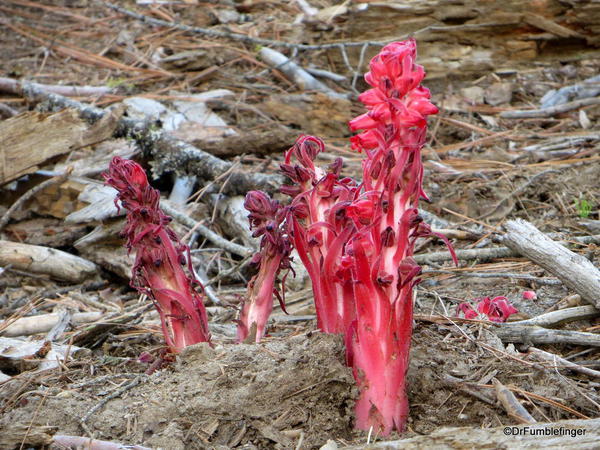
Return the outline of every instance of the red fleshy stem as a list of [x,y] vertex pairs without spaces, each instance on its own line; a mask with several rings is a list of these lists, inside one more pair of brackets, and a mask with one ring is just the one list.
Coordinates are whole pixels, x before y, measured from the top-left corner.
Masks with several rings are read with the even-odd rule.
[[258,266],[258,273],[251,279],[238,321],[237,336],[239,342],[251,340],[259,342],[266,333],[267,322],[273,308],[273,294],[277,295],[284,309],[283,301],[276,288],[277,278],[281,270],[290,269],[290,258],[291,244],[283,226],[286,210],[277,202],[261,191],[252,191],[247,194],[244,205],[249,212],[249,223],[254,237],[262,236],[259,253],[255,255],[252,262]]
[[145,294],[153,300],[161,319],[161,324],[167,345],[175,352],[179,352],[186,346],[201,342],[210,342],[210,336],[206,311],[203,302],[202,287],[194,274],[188,247],[182,244],[169,225],[171,218],[163,213],[159,207],[160,193],[150,186],[145,173],[141,166],[133,161],[115,157],[110,163],[108,172],[103,174],[107,184],[115,188],[118,192],[115,202],[116,206],[127,209],[127,224],[122,234],[127,238],[126,246],[129,252],[135,251],[136,258],[132,273],[131,286]]

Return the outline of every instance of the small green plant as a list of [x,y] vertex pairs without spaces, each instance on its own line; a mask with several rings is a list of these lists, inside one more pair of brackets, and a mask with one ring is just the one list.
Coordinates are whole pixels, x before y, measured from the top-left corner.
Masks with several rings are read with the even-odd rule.
[[592,205],[582,196],[580,196],[580,198],[576,200],[575,205],[576,210],[579,217],[585,219],[589,217],[592,211]]
[[129,83],[127,83],[127,79],[122,77],[112,78],[111,76],[106,82],[106,86],[112,89],[118,88],[119,87],[123,87],[127,90],[131,90],[133,88],[133,84]]

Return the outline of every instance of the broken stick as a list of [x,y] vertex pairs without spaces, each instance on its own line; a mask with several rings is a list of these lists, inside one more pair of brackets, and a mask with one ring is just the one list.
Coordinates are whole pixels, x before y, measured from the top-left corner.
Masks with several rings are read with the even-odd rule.
[[17,243],[0,239],[0,266],[10,265],[14,269],[26,271],[40,274],[44,274],[56,279],[78,283],[95,274],[98,270],[97,266],[93,263],[80,257],[58,250],[47,247]]
[[575,253],[549,238],[530,223],[521,219],[506,222],[505,228],[507,232],[502,241],[506,246],[526,257],[557,277],[568,287],[579,294],[583,299],[600,309],[600,271],[588,260],[582,256]]

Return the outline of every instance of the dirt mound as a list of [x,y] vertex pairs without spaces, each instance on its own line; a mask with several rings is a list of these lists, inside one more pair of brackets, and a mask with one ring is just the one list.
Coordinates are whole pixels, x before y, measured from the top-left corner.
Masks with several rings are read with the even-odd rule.
[[[140,375],[140,383],[109,401],[88,417],[87,426],[98,438],[172,449],[197,449],[242,446],[246,448],[292,448],[303,438],[302,448],[312,448],[324,444],[329,436],[347,437],[351,434],[354,391],[354,381],[350,370],[343,363],[344,347],[339,337],[316,333],[269,341],[258,345],[215,345],[214,349],[205,344],[189,347],[179,357],[175,366],[146,377]],[[109,379],[104,376],[96,383],[71,383],[62,390],[53,387],[43,403],[33,400],[5,415],[0,422],[0,428],[31,422],[34,427],[46,425],[57,426],[62,433],[81,433],[80,420],[105,398],[120,390],[117,383],[128,384],[129,380]]]

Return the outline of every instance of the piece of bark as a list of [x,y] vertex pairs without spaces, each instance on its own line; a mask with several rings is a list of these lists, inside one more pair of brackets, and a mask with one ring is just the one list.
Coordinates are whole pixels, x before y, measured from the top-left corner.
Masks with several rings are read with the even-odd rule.
[[83,135],[88,125],[79,118],[77,112],[72,110],[64,110],[54,114],[43,114],[36,112],[27,112],[7,120],[0,122],[0,169],[0,185],[18,178],[26,174],[34,172],[46,161],[56,156],[67,153],[81,145]]
[[12,242],[4,240],[0,240],[0,266],[5,266],[9,265],[14,269],[26,271],[38,274],[44,274],[56,279],[78,283],[97,273],[98,269],[95,264],[87,260],[62,251],[47,247],[37,246]]
[[112,135],[116,127],[118,119],[122,113],[122,108],[118,108],[108,112],[92,126],[80,118],[78,112],[72,109],[65,109],[59,112],[51,114],[36,112],[26,112],[0,123],[0,185],[36,171],[40,165],[52,158],[82,147],[103,141]]
[[[49,332],[60,320],[60,314],[45,314],[28,317],[22,317],[10,323],[7,327],[3,329],[5,322],[0,322],[0,335],[7,337],[12,337],[25,336]],[[74,325],[85,323],[94,322],[102,318],[104,312],[84,312],[82,313],[76,313],[71,316],[70,323]]]
[[530,223],[521,219],[509,221],[505,224],[506,234],[501,240],[504,244],[537,264],[560,279],[564,284],[577,293],[585,300],[600,309],[600,271],[586,258],[573,252],[546,236]]
[[[492,428],[446,427],[438,429],[429,434],[404,439],[345,447],[339,448],[345,450],[389,450],[402,449],[406,450],[439,449],[504,448],[534,449],[545,448],[573,450],[585,448],[586,449],[596,448],[600,438],[600,419],[590,419],[588,420],[568,420],[555,422]],[[533,431],[546,429],[550,432],[540,431]]]
[[0,432],[0,448],[7,449],[25,448],[29,447],[42,448],[52,443],[53,435],[58,431],[58,427],[54,426],[35,425],[31,423],[15,423]]

